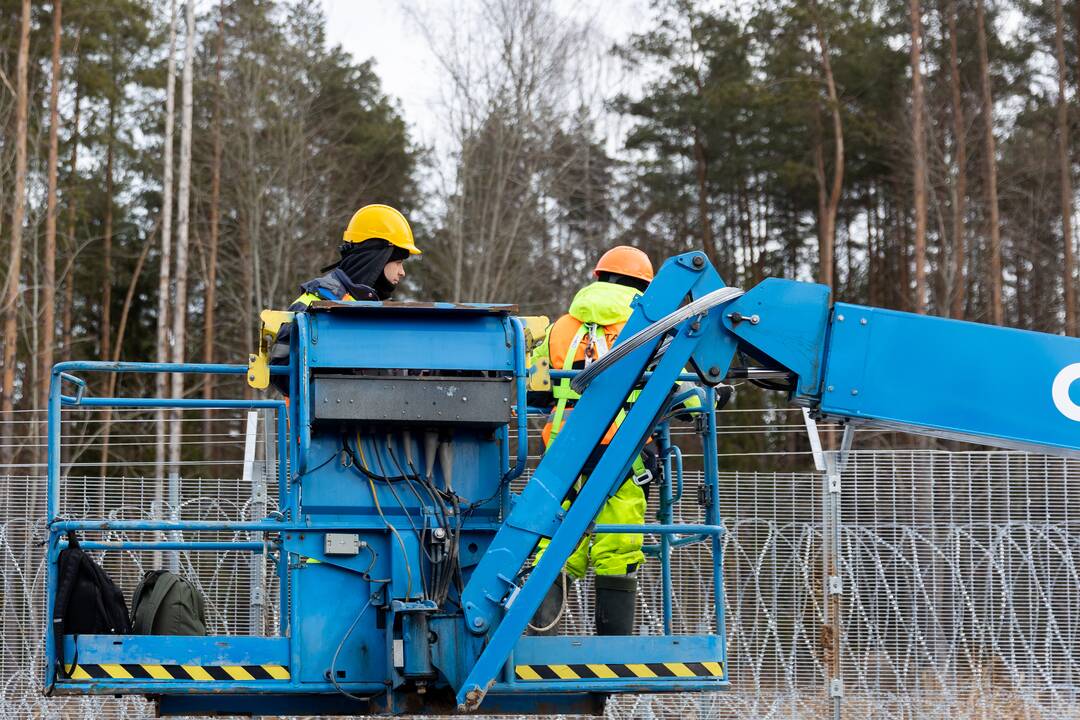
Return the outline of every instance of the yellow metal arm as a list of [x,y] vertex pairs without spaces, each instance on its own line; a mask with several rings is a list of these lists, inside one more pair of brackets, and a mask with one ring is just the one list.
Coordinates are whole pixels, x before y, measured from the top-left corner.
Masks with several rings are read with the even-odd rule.
[[543,342],[550,320],[547,316],[524,316],[519,318],[524,325],[526,344],[526,364],[532,371],[529,378],[528,391],[551,391],[550,364],[547,358],[538,358],[534,361],[532,354],[532,350]]
[[292,321],[294,313],[289,311],[267,310],[262,311],[260,315],[260,324],[257,353],[249,355],[247,379],[249,386],[258,389],[264,389],[268,387],[270,374],[269,367],[269,352],[280,329],[283,325]]

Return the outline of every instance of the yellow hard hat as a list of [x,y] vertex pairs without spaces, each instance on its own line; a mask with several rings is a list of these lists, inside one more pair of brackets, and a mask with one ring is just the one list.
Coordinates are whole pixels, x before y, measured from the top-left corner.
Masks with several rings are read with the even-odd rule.
[[368,239],[379,238],[387,240],[390,244],[406,250],[411,254],[421,254],[421,250],[416,247],[411,228],[407,220],[401,212],[389,206],[381,204],[373,204],[362,207],[354,213],[343,235],[343,241],[351,243],[360,243]]

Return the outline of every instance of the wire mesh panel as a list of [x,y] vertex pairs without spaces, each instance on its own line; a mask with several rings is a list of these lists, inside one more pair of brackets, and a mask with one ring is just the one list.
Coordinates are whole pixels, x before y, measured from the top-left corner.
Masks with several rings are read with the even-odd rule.
[[[1080,575],[1079,462],[1022,453],[915,450],[852,452],[842,477],[840,522],[842,712],[848,718],[1080,718]],[[816,718],[830,716],[833,707],[826,668],[831,640],[825,618],[824,537],[828,527],[822,478],[813,472],[721,472],[720,481],[726,632],[732,690],[727,693],[616,697],[608,705],[608,718]],[[113,414],[110,444],[139,443],[140,454],[100,475],[102,418],[65,414],[67,472],[60,510],[67,517],[251,520],[276,507],[274,453],[259,445],[269,496],[264,507],[243,479],[244,418],[241,414],[215,416],[211,427],[199,417],[184,418],[185,454],[172,476],[179,494],[169,503],[169,472],[157,478],[153,464],[153,429],[148,416]],[[27,461],[3,469],[5,500],[0,517],[0,555],[4,563],[0,609],[0,718],[152,718],[153,706],[140,698],[41,698],[40,691],[45,599],[43,467]],[[261,568],[248,553],[109,552],[94,552],[129,598],[143,571],[176,560],[180,572],[204,593],[212,633],[276,633],[276,590],[272,568]],[[714,632],[710,542],[673,550],[674,634]],[[656,635],[664,631],[660,563],[652,558],[641,570],[636,631]],[[674,433],[686,452],[685,488],[674,514],[676,522],[702,521],[700,451],[683,427]],[[560,632],[592,634],[594,602],[591,577],[572,585]],[[89,540],[160,540],[154,533],[89,533]],[[253,587],[265,590],[265,608],[252,608]],[[234,533],[217,533],[198,539],[241,540]],[[658,493],[650,492],[649,520],[656,516]]]
[[[821,481],[814,473],[720,472],[720,514],[726,530],[722,540],[729,674],[733,689],[725,693],[615,696],[608,702],[607,717],[615,719],[763,718],[818,717],[826,706],[819,643],[821,628]],[[672,550],[673,607],[672,632],[677,635],[715,633],[711,542],[702,542]],[[640,570],[636,626],[638,634],[661,635],[664,627],[660,561],[651,558]],[[557,628],[561,634],[593,634],[594,602],[592,575],[569,585],[566,613]],[[698,498],[705,474],[696,468],[685,472],[683,494],[674,509],[674,522],[704,523],[706,510]],[[672,439],[682,447],[687,467],[701,467],[700,445],[688,424],[673,426]],[[654,486],[648,493],[647,521],[655,521],[659,510],[659,491]],[[659,536],[646,536],[646,543],[659,542]],[[532,454],[529,465],[534,466],[540,455]],[[527,473],[515,489],[528,481]]]
[[1003,717],[1048,718],[1080,717],[1080,575],[1080,493],[1073,487],[1080,478],[1080,461],[1010,452],[952,452],[928,451],[853,452],[844,471],[842,485],[842,566],[844,577],[842,652],[845,709],[858,717]]
[[[260,417],[253,437],[256,462],[244,470],[247,417],[244,412],[186,413],[181,419],[184,454],[179,462],[165,463],[162,475],[156,475],[155,439],[151,417],[134,411],[64,410],[65,438],[59,516],[66,519],[152,520],[159,519],[236,521],[258,519],[277,506],[276,464],[271,425]],[[31,470],[33,474],[3,476],[6,501],[0,513],[0,552],[4,565],[0,603],[0,631],[4,640],[0,664],[0,718],[142,718],[154,716],[152,704],[140,698],[67,697],[46,699],[42,697],[45,613],[45,468],[32,456],[17,469]],[[205,599],[207,632],[222,635],[276,635],[278,630],[277,579],[266,553],[124,550],[90,551],[131,603],[135,587],[149,569],[170,568],[193,584]],[[245,534],[226,532],[187,534],[146,531],[89,531],[78,534],[82,541],[113,543],[164,540],[231,542],[256,539]],[[111,452],[122,452],[123,462],[101,463],[107,427]],[[23,449],[36,450],[34,441],[23,438]],[[116,467],[132,474],[112,474]]]
[[[721,515],[727,532],[722,539],[728,666],[732,689],[723,693],[618,697],[609,702],[609,718],[681,718],[816,717],[823,679],[817,647],[820,630],[820,482],[810,473],[725,473],[720,474]],[[673,629],[674,634],[698,634],[716,631],[713,608],[711,543],[700,543],[675,550],[671,561],[674,590]],[[663,628],[659,561],[649,561],[640,573],[639,632],[661,635]],[[696,497],[704,475],[697,471],[686,475],[683,499],[676,508],[675,522],[700,523],[703,510]]]

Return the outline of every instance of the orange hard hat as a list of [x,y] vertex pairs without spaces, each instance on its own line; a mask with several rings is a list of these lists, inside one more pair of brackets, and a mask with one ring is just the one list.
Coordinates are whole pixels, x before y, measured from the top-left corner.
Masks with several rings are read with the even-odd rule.
[[598,277],[602,271],[632,277],[651,282],[654,277],[653,266],[646,253],[636,248],[624,245],[619,245],[605,252],[594,268],[593,274]]

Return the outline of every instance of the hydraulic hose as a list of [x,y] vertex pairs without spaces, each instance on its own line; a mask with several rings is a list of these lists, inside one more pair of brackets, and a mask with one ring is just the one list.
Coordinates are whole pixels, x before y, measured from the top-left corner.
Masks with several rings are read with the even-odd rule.
[[687,319],[703,314],[714,307],[743,295],[744,291],[740,288],[726,287],[711,292],[677,309],[666,316],[635,333],[624,341],[618,343],[606,354],[574,377],[571,382],[571,389],[580,395],[596,377],[610,366],[643,345],[663,335]]

